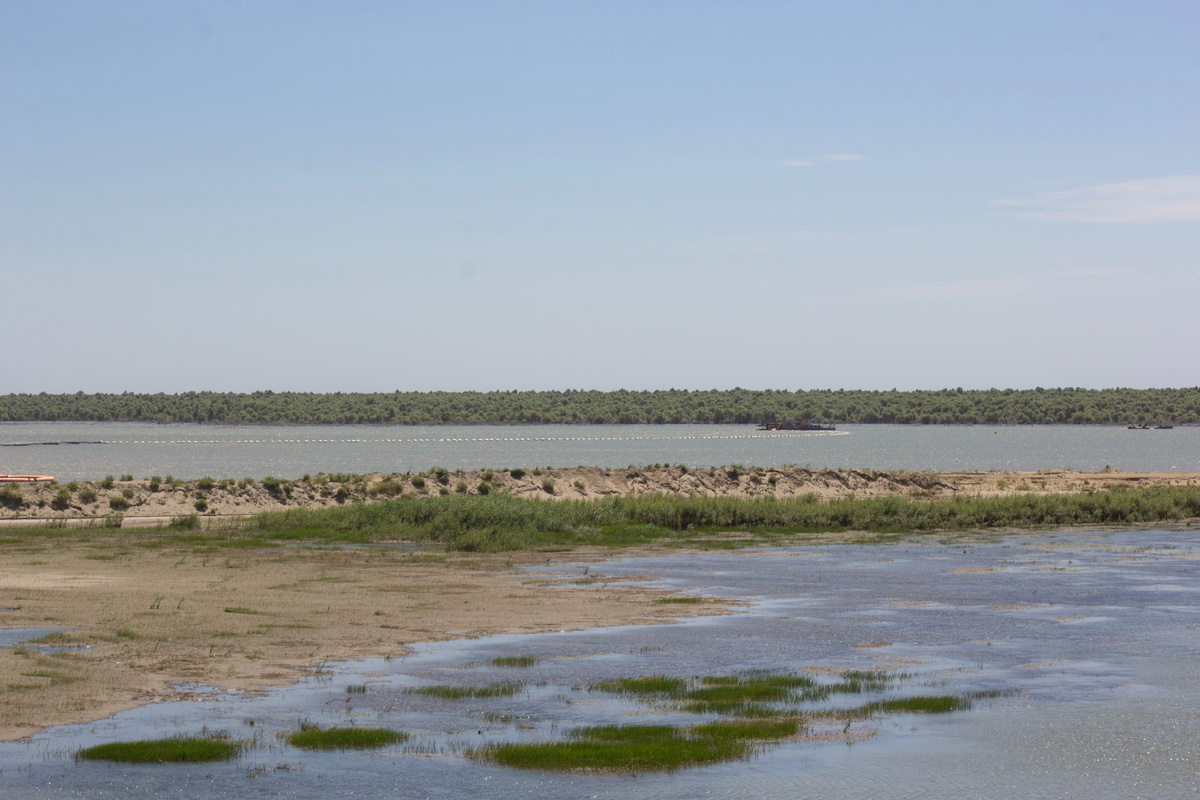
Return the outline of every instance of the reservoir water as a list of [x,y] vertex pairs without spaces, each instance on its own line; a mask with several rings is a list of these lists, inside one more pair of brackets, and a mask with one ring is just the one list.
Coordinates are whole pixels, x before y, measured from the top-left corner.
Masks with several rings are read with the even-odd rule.
[[319,472],[417,472],[435,465],[451,469],[595,466],[613,468],[668,463],[700,468],[736,464],[767,467],[796,466],[885,470],[1032,470],[1063,467],[1094,472],[1108,466],[1125,471],[1200,472],[1200,426],[1143,431],[1101,426],[947,426],[847,425],[832,433],[760,432],[748,425],[523,426],[419,427],[339,426],[219,426],[106,423],[0,423],[0,474],[47,474],[62,481],[99,479],[106,475],[166,476],[190,480],[204,476],[260,479],[268,475],[292,479]]
[[[745,604],[733,614],[674,623],[535,635],[490,637],[419,646],[408,657],[336,664],[297,685],[257,697],[199,692],[195,701],[148,706],[93,723],[54,728],[22,742],[0,744],[0,796],[17,798],[461,798],[878,798],[1194,798],[1200,785],[1200,535],[1188,530],[1024,535],[1000,538],[949,537],[941,543],[807,547],[695,555],[667,555],[543,567],[561,576],[561,592],[591,591],[580,576],[611,583],[638,577],[684,592],[738,599]],[[908,692],[931,694],[1000,693],[952,715],[890,715],[863,722],[854,743],[804,739],[772,747],[750,760],[648,775],[560,774],[499,767],[466,759],[464,751],[497,740],[560,739],[576,725],[677,722],[680,712],[647,707],[587,689],[596,682],[643,675],[728,675],[754,669],[822,674],[848,669],[893,668],[910,673]],[[103,742],[202,732],[207,729],[253,742],[235,762],[200,765],[123,765],[73,761],[76,748]],[[285,745],[278,736],[302,723],[395,727],[411,733],[409,741],[374,752],[309,753]],[[515,680],[525,685],[515,696],[453,701],[406,692],[420,685],[477,686]],[[491,658],[528,655],[537,662],[524,669],[494,667]]]

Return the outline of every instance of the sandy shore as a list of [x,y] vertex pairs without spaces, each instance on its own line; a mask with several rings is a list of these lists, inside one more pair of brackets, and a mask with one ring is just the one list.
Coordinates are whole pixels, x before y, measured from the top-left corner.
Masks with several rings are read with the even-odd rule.
[[[517,569],[523,562],[506,556],[470,557],[378,547],[339,550],[292,547],[255,550],[196,548],[156,543],[155,538],[108,535],[82,539],[6,538],[0,545],[0,627],[70,628],[35,647],[0,650],[0,741],[21,738],[49,725],[95,719],[138,705],[189,696],[178,684],[201,683],[228,689],[253,690],[291,683],[333,660],[403,655],[407,644],[486,634],[534,632],[665,621],[674,617],[722,612],[720,604],[665,604],[654,602],[670,594],[649,588],[608,586],[579,572],[566,578]],[[546,556],[525,556],[525,565],[546,565]],[[87,648],[54,652],[50,645]],[[589,557],[577,550],[572,560]]]
[[[21,493],[21,502],[0,504],[0,521],[24,519],[97,519],[120,512],[128,526],[143,518],[158,518],[154,522],[191,514],[228,517],[293,508],[322,508],[355,501],[371,502],[401,494],[418,497],[449,493],[478,494],[483,482],[493,491],[507,492],[513,496],[563,500],[663,493],[705,496],[789,498],[812,494],[822,499],[891,496],[947,498],[957,495],[1000,496],[1028,493],[1071,493],[1113,487],[1200,485],[1200,473],[1128,473],[1112,470],[1090,473],[1062,470],[931,473],[793,468],[686,470],[676,467],[610,470],[583,467],[529,471],[517,478],[507,472],[477,471],[444,474],[445,484],[432,472],[420,476],[370,474],[336,482],[321,476],[268,487],[259,482],[217,480],[211,487],[196,481],[161,484],[154,490],[146,480],[116,481],[108,488],[97,482],[81,482],[73,489],[56,484],[12,484],[12,490]],[[65,488],[68,496],[58,499]]]

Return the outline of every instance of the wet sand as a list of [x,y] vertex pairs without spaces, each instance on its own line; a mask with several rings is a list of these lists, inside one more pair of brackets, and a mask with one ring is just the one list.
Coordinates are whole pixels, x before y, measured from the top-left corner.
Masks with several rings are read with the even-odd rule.
[[[659,604],[665,591],[594,583],[582,574],[569,580],[516,568],[549,561],[542,555],[469,557],[382,547],[335,549],[280,547],[246,551],[160,544],[153,535],[116,539],[102,531],[86,539],[8,538],[0,548],[0,627],[70,628],[38,647],[0,649],[0,741],[19,738],[51,725],[97,719],[138,705],[194,696],[195,684],[250,691],[292,683],[328,662],[350,658],[400,656],[407,644],[497,633],[536,632],[665,621],[671,618],[720,612],[717,604]],[[50,645],[87,649],[51,651]],[[576,550],[573,562],[588,556]]]

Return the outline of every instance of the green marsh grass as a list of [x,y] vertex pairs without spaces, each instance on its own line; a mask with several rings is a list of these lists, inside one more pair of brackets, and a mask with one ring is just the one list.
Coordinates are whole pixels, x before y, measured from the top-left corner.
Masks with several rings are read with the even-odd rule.
[[186,737],[180,736],[161,739],[109,743],[82,749],[76,753],[76,758],[82,760],[101,760],[131,763],[185,763],[229,760],[237,756],[243,748],[243,743],[216,737]]
[[468,552],[490,552],[593,545],[618,547],[652,543],[695,544],[714,534],[747,532],[745,545],[759,544],[762,536],[783,544],[790,535],[858,531],[886,537],[924,531],[965,531],[995,528],[1027,528],[1104,524],[1142,524],[1200,517],[1200,486],[1178,486],[1064,495],[1024,495],[933,500],[896,497],[842,499],[824,503],[807,497],[788,499],[651,495],[553,501],[517,498],[505,494],[402,497],[370,504],[353,504],[316,510],[294,509],[261,514],[226,533],[270,540],[308,539],[353,542],[408,540]]
[[684,679],[661,676],[648,676],[646,677],[620,679],[591,685],[588,689],[599,691],[640,696],[682,697],[689,685],[688,681]]
[[493,745],[468,753],[471,758],[519,768],[564,771],[672,771],[681,768],[749,758],[765,746],[799,734],[801,726],[797,719],[750,720],[737,719],[711,722],[689,727],[677,727],[666,725],[611,725],[581,728],[571,732],[565,741],[521,744],[515,743]]
[[476,687],[460,687],[444,685],[438,685],[408,689],[408,693],[448,700],[477,699],[512,697],[524,689],[524,683],[514,682]]
[[808,676],[789,674],[751,674],[744,676],[714,677],[702,678],[684,693],[684,709],[696,713],[708,713],[731,714],[744,707],[771,703],[796,702],[819,698],[826,691]]
[[508,656],[506,657],[498,657],[491,659],[489,663],[493,666],[499,667],[520,668],[532,667],[537,663],[538,658],[530,656]]
[[409,737],[406,732],[383,728],[334,727],[327,729],[317,729],[309,727],[300,731],[287,734],[284,741],[297,748],[317,750],[358,749],[376,748],[404,742]]
[[947,713],[963,710],[968,710],[973,706],[970,698],[951,696],[918,696],[887,699],[866,704],[858,708],[858,712],[866,714],[926,713]]
[[649,726],[606,726],[577,729],[567,741],[522,744],[518,743],[501,744],[473,751],[468,754],[471,758],[518,768],[564,771],[669,771],[689,766],[734,760],[747,757],[751,752],[750,744],[733,738],[694,737],[675,727],[663,725]]

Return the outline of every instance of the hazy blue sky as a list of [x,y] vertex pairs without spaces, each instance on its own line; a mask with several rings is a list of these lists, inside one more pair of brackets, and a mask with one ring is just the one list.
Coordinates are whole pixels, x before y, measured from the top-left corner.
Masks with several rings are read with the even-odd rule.
[[0,21],[0,392],[631,388],[860,388],[1193,386],[1200,375],[1200,2],[1173,2],[612,2],[2,2]]

